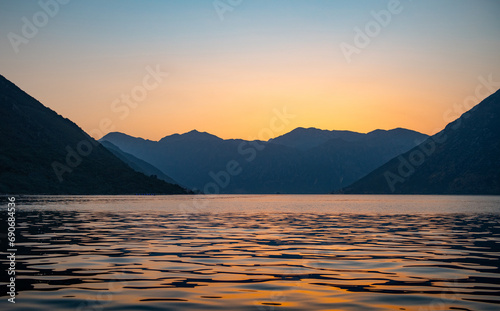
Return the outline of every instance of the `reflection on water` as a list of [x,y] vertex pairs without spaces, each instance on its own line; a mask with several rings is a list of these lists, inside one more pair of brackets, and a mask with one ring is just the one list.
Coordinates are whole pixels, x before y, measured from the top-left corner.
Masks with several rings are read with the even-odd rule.
[[[254,202],[256,212],[237,212],[210,208],[194,213],[174,213],[169,209],[141,209],[119,208],[131,203],[122,197],[107,210],[82,207],[97,203],[92,200],[74,202],[67,200],[64,208],[46,208],[42,206],[64,205],[55,197],[42,204],[39,199],[30,199],[33,208],[18,211],[17,301],[15,308],[5,302],[7,294],[2,290],[1,309],[24,310],[54,309],[62,310],[326,310],[500,310],[500,213],[412,213],[396,214],[370,213],[354,204],[352,213],[297,211],[301,208],[283,206],[265,211]],[[161,204],[162,199],[143,199],[143,206]],[[241,203],[242,197],[232,197],[228,204],[233,206]],[[265,204],[275,199],[268,197],[254,201]],[[314,205],[315,196],[306,197]],[[1,220],[5,224],[5,211]]]

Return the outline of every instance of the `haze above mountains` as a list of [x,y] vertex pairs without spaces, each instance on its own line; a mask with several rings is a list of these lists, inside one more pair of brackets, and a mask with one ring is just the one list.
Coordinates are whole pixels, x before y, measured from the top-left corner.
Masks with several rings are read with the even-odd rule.
[[116,132],[107,134],[98,143],[76,125],[43,105],[0,75],[0,193],[27,194],[131,194],[136,193],[181,194],[190,193],[185,187],[206,193],[329,193],[333,191],[341,193],[484,194],[500,194],[500,121],[500,91],[496,92],[432,137],[408,129],[376,130],[366,134],[347,131],[331,131],[312,128],[299,128],[268,141],[225,140],[211,134],[195,131],[167,136],[158,141],[147,140]]

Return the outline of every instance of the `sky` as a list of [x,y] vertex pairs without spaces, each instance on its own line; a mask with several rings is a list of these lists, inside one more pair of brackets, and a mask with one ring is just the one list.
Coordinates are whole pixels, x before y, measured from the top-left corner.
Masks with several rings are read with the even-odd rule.
[[[406,128],[433,135],[459,115],[500,86],[500,1],[472,0],[331,1],[321,0],[242,0],[110,1],[76,0],[0,1],[0,73],[43,104],[70,119],[97,139],[111,131],[119,131],[133,136],[156,140],[168,135],[196,130],[209,132],[222,138],[256,139],[262,132],[278,136],[299,127],[368,132],[377,129]],[[272,125],[278,110],[291,116],[279,126]]]

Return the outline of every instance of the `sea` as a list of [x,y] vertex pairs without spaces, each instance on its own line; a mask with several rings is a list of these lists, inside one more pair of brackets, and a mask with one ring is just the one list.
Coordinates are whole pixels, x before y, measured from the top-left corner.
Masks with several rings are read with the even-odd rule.
[[[133,196],[15,196],[15,216],[9,220],[7,196],[2,198],[0,221],[2,243],[0,253],[2,264],[0,302],[0,310],[304,310],[500,310],[500,196],[360,195],[196,195],[162,196],[137,195]],[[10,285],[9,268],[13,266],[15,281]],[[14,234],[8,234],[10,225],[15,225]],[[7,243],[10,236],[15,238],[12,246]],[[14,284],[14,297],[9,292]]]

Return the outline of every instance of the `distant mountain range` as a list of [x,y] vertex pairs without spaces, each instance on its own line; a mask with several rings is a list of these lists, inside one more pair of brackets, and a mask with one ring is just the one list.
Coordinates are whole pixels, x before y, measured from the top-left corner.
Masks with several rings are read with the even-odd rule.
[[140,193],[173,194],[193,193],[178,184],[206,193],[285,193],[310,194],[327,193],[372,194],[500,194],[500,90],[493,94],[432,137],[408,129],[376,130],[365,134],[349,131],[331,131],[312,128],[299,128],[268,141],[225,140],[211,134],[194,130],[187,133],[167,136],[158,141],[147,140],[116,132],[107,134],[98,143],[72,122],[46,107],[0,75],[0,194],[129,194]]
[[500,89],[457,119],[447,125],[445,129],[409,151],[392,159],[363,178],[342,190],[343,193],[355,194],[364,193],[388,194],[392,193],[399,194],[500,194]]
[[330,131],[311,128],[298,128],[286,134],[268,141],[248,141],[237,139],[224,140],[211,134],[194,130],[187,133],[167,136],[158,141],[154,141],[133,137],[117,132],[106,135],[100,141],[104,143],[109,142],[126,152],[153,165],[184,185],[208,193],[328,193],[335,189],[339,189],[348,185],[395,156],[410,149],[427,138],[424,134],[400,128],[387,131],[378,130],[365,134],[347,131]]
[[[175,194],[188,193],[181,187],[156,178],[147,176],[134,170],[89,136],[74,123],[41,104],[2,76],[0,78],[0,193],[7,194],[134,194],[138,193]],[[164,176],[156,174],[160,179]]]
[[157,178],[173,184],[180,184],[174,180],[170,177],[165,174],[160,170],[152,165],[140,159],[139,159],[128,153],[124,152],[119,148],[111,143],[107,141],[102,141],[101,144],[112,153],[117,157],[128,165],[137,172],[141,172],[147,176],[154,176]]

